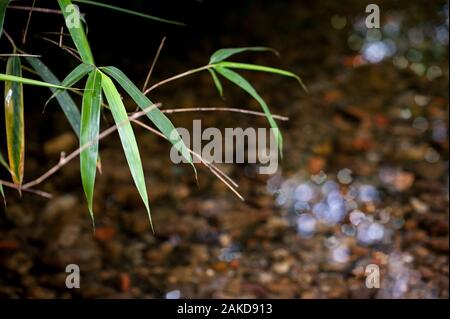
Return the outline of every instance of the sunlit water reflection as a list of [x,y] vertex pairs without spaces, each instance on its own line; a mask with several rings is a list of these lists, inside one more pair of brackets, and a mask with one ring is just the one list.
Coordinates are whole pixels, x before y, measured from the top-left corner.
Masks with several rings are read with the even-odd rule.
[[[386,264],[387,273],[377,297],[386,298],[400,298],[413,289],[417,290],[416,294],[422,297],[431,298],[436,296],[434,291],[428,287],[421,281],[419,272],[412,268],[413,258],[410,254],[396,250],[393,241],[393,234],[403,226],[405,220],[392,215],[390,210],[385,209],[383,204],[389,196],[393,196],[389,190],[396,182],[396,178],[403,173],[400,169],[389,167],[381,167],[379,176],[371,182],[351,177],[351,170],[347,168],[341,170],[335,175],[328,175],[322,172],[326,179],[319,180],[313,176],[300,174],[284,179],[281,174],[275,175],[267,181],[267,190],[274,195],[278,206],[286,213],[285,217],[293,227],[297,229],[298,235],[306,239],[320,239],[325,237],[325,245],[329,252],[329,262],[351,267],[356,264],[354,270],[369,264],[372,256],[378,254],[385,259],[382,263]],[[370,248],[370,254],[356,259],[351,257],[352,252],[349,243],[356,240],[357,245]]]

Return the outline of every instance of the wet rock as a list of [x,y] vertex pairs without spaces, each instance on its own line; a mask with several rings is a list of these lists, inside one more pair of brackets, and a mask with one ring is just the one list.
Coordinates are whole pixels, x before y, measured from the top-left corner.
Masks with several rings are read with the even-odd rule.
[[299,295],[299,290],[298,285],[290,280],[289,278],[283,277],[278,280],[271,283],[267,285],[268,290],[272,293],[272,295],[276,296],[279,298],[294,298]]
[[449,244],[448,237],[446,238],[435,238],[429,239],[428,244],[429,242],[430,247],[437,252],[446,253],[448,253],[449,249]]
[[136,235],[141,235],[145,233],[151,233],[151,226],[148,217],[147,213],[143,211],[137,211],[132,213],[126,214],[123,215],[123,218],[125,229]]
[[102,227],[98,227],[95,229],[95,233],[94,235],[97,240],[102,241],[110,241],[114,238],[116,234],[116,230],[114,227],[110,226],[104,226]]
[[93,282],[86,282],[82,287],[80,290],[81,296],[88,299],[103,297],[104,298],[109,298],[113,296],[117,293],[116,290],[111,287],[103,285],[99,283]]
[[27,274],[33,265],[33,261],[31,257],[26,254],[22,252],[18,252],[11,255],[4,261],[3,266],[10,271],[21,275]]
[[168,242],[164,242],[160,247],[155,247],[148,250],[145,254],[146,257],[148,261],[159,263],[163,262],[173,250],[173,248],[174,248],[172,244]]
[[201,265],[208,261],[210,257],[208,251],[207,247],[204,245],[192,245],[190,249],[191,255],[190,253],[191,264],[194,266]]
[[322,157],[314,156],[312,157],[311,157],[308,163],[308,170],[311,175],[315,175],[319,173],[325,168],[326,162],[324,158]]
[[425,214],[429,209],[428,205],[419,199],[414,197],[410,198],[410,203],[415,212],[422,214]]
[[11,206],[6,206],[5,211],[6,218],[12,222],[17,226],[20,227],[24,227],[29,226],[33,222],[35,214],[32,210],[28,210],[24,207],[19,205],[15,205]]
[[40,222],[47,223],[54,220],[59,214],[69,212],[73,212],[74,208],[77,204],[78,200],[75,196],[69,194],[60,196],[53,199],[48,203],[44,209],[42,214],[40,217]]
[[75,242],[79,239],[81,232],[81,225],[75,223],[73,224],[68,224],[61,228],[61,230],[57,239],[57,244],[62,247],[69,247],[75,244]]
[[265,285],[273,281],[274,280],[274,276],[269,272],[262,272],[258,274],[258,282]]
[[421,275],[421,277],[427,280],[432,279],[434,277],[434,273],[432,269],[428,267],[423,266],[419,268],[419,271]]
[[320,289],[322,293],[324,293],[327,298],[335,299],[340,298],[344,298],[347,296],[347,292],[346,285],[342,279],[341,277],[333,276],[328,276],[325,278],[320,280]]
[[94,271],[100,269],[102,265],[102,258],[101,251],[98,246],[94,241],[92,233],[88,233],[79,237],[72,246],[63,248],[58,245],[49,245],[43,253],[42,256],[42,262],[46,265],[54,267],[58,269],[64,269],[69,264],[78,264],[83,271]]
[[108,252],[108,257],[112,260],[117,261],[122,255],[124,248],[124,246],[121,241],[108,241],[106,242],[105,243],[105,248]]
[[62,152],[66,152],[67,154],[74,149],[77,145],[77,139],[75,135],[71,132],[67,132],[67,133],[62,134],[48,141],[44,144],[44,151],[46,155],[51,156],[58,155]]
[[37,286],[30,289],[27,296],[28,298],[37,299],[53,299],[56,297],[56,293],[55,292],[45,288]]
[[127,245],[127,249],[124,250],[124,256],[135,266],[141,265],[143,262],[143,251],[145,248],[145,244],[144,244],[140,242],[134,242]]
[[130,208],[139,208],[140,210],[142,204],[142,200],[134,184],[131,184],[129,178],[131,178],[129,175],[128,178],[127,183],[124,184],[117,188],[114,192],[114,199],[120,204]]

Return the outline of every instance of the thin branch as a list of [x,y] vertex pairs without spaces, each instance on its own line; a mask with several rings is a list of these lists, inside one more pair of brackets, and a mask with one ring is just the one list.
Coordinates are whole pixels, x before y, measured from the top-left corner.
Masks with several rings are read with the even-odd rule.
[[[182,108],[170,109],[166,109],[160,110],[164,113],[169,114],[187,112],[198,112],[196,111],[203,112],[218,111],[233,112],[252,115],[264,117],[266,117],[266,115],[262,112],[260,112],[248,110],[238,108],[222,107],[194,107],[190,108]],[[273,114],[272,117],[279,120],[284,121],[288,121],[289,119],[290,118],[284,116]]]
[[[44,32],[40,32],[33,35],[32,37],[38,37],[44,35],[57,35],[58,37],[62,35],[63,36],[70,36],[70,34],[69,33],[65,33],[60,31],[42,31]],[[62,25],[61,29],[64,30],[64,28]]]
[[61,47],[63,46],[62,42],[63,44],[63,40],[64,32],[63,34],[64,28],[64,26],[62,26],[59,34],[59,46]]
[[145,91],[146,90],[152,73],[158,59],[161,51],[164,45],[166,38],[167,37],[163,37],[159,46],[148,73],[144,84],[142,90],[143,91]]
[[31,10],[29,12],[27,21],[25,29],[23,35],[22,40],[22,44],[25,44],[26,40],[26,38],[32,15],[36,0],[33,0],[32,7],[31,5]]
[[3,32],[5,35],[7,39],[10,43],[12,46],[15,52],[17,49],[17,47],[14,41],[10,35],[4,30],[3,31]]
[[7,181],[1,180],[0,179],[0,184],[1,184],[6,187],[12,188],[18,190],[20,189],[26,192],[32,193],[49,199],[52,198],[52,194],[48,193],[44,191],[32,189],[31,188],[25,189],[21,188],[17,185]]
[[78,60],[81,62],[82,62],[81,58],[78,55],[77,51],[74,49],[68,46],[62,45],[64,46],[60,46],[59,43],[53,40],[46,37],[39,37],[42,39],[59,47],[67,52],[73,56]]
[[85,144],[74,151],[67,156],[63,154],[62,155],[59,162],[39,177],[34,180],[27,183],[22,186],[22,190],[28,189],[32,187],[41,183],[59,170],[70,161],[75,158],[82,152],[93,144],[97,143],[99,141],[118,129],[118,125],[122,125],[128,122],[138,118],[144,115],[154,108],[158,107],[158,104],[153,104],[147,108],[142,111],[133,113],[128,119],[105,130],[95,139]]
[[11,9],[28,11],[31,11],[45,13],[57,14],[61,14],[62,12],[59,10],[52,9],[48,8],[37,7],[21,6],[17,6],[11,5],[6,8]]
[[146,95],[153,90],[160,86],[172,81],[182,78],[201,71],[209,69],[215,66],[209,64],[195,69],[190,70],[180,74],[178,74],[174,76],[159,82],[155,84],[151,87],[148,89],[144,91],[144,95]]
[[[198,154],[191,149],[187,148],[189,152],[200,160],[202,164],[203,164],[218,178],[240,199],[243,201],[245,200],[243,197],[234,187],[238,187],[238,184],[234,181],[221,170],[211,163],[205,160]],[[135,123],[155,134],[166,139],[166,137],[162,134],[156,130],[138,120],[131,120]]]
[[0,57],[8,57],[12,56],[23,57],[41,57],[41,55],[29,54],[0,54]]

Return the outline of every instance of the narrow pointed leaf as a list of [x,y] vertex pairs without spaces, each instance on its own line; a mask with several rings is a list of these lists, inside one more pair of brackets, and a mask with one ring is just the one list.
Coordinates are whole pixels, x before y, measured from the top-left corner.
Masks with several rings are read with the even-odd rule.
[[227,68],[236,69],[248,70],[264,72],[268,73],[272,73],[296,79],[305,91],[307,91],[307,89],[300,77],[293,73],[288,71],[276,68],[259,65],[243,63],[233,62],[224,61],[217,64],[219,67],[223,67]]
[[[9,165],[12,177],[14,183],[18,185],[22,185],[24,166],[24,151],[25,147],[24,126],[24,114],[23,91],[22,83],[7,81],[5,83],[5,123],[7,142]],[[19,57],[14,56],[8,59],[6,73],[15,76],[21,77],[21,63]]]
[[161,22],[166,23],[182,26],[185,26],[185,24],[181,22],[166,19],[134,11],[120,7],[119,7],[104,3],[95,1],[83,0],[73,0],[73,2],[76,2],[91,5],[97,6],[117,11],[124,13],[133,15]]
[[[67,91],[50,88],[54,95],[58,91],[61,93],[57,96],[57,101],[69,122],[74,131],[77,136],[79,136],[80,128],[80,112],[75,103],[68,93]],[[26,57],[27,62],[28,62],[42,79],[47,82],[52,84],[61,85],[60,81],[58,79],[51,71],[39,58],[31,57]]]
[[65,19],[66,26],[68,29],[72,39],[83,62],[89,64],[94,64],[94,60],[84,29],[83,25],[81,22],[81,15],[77,6],[73,5],[71,0],[58,0],[58,2]]
[[219,78],[217,76],[216,72],[212,69],[208,69],[212,77],[214,83],[221,97],[223,97],[223,88]]
[[0,73],[0,81],[4,81],[13,82],[31,85],[38,86],[53,88],[62,89],[69,89],[63,86],[36,80],[13,75]]
[[6,13],[6,9],[10,2],[10,0],[0,0],[0,38],[1,38],[3,31],[3,26],[5,18]]
[[240,48],[228,48],[220,49],[213,53],[210,58],[209,64],[212,64],[217,63],[226,59],[231,56],[242,52],[249,51],[270,51],[278,55],[277,51],[271,48],[267,47],[242,47]]
[[253,87],[247,80],[237,73],[231,70],[221,67],[216,67],[215,70],[224,77],[238,86],[249,94],[259,103],[265,114],[270,124],[279,148],[280,154],[282,154],[282,150],[283,144],[282,137],[278,126],[273,118],[271,113],[266,103]]
[[[95,67],[92,65],[83,63],[79,65],[74,69],[65,77],[60,85],[64,87],[69,88],[71,87],[79,81],[87,74],[92,71]],[[51,99],[56,97],[64,91],[63,89],[59,89],[55,91],[46,103],[47,104]]]
[[[0,151],[0,164],[6,168],[8,171],[9,169],[8,165],[3,157],[3,156]],[[0,194],[1,194],[4,201],[4,203],[6,203],[6,199],[4,193],[3,184],[0,183]]]
[[118,130],[122,145],[134,182],[147,210],[150,222],[152,224],[148,199],[143,169],[139,152],[135,137],[124,106],[119,93],[111,79],[106,75],[102,73],[102,88],[107,100],[115,122],[118,127]]
[[3,186],[4,185],[0,183],[0,193],[2,196],[4,202],[4,204],[6,199],[5,196]]
[[[157,108],[155,108],[146,113],[146,114],[154,124],[161,132],[174,146],[181,154],[192,166],[196,176],[198,176],[190,154],[181,137],[171,122],[163,112]],[[130,96],[140,108],[144,110],[153,104],[133,83],[122,71],[114,67],[103,67],[102,70],[116,80],[119,84]]]
[[9,170],[9,166],[1,153],[0,154],[0,165],[4,166],[7,170]]
[[83,95],[81,118],[80,141],[80,147],[81,147],[87,144],[91,145],[80,153],[80,170],[83,188],[87,199],[89,212],[91,216],[94,225],[93,203],[94,183],[95,185],[96,168],[98,157],[98,141],[100,122],[102,87],[101,85],[102,81],[101,74],[97,71],[93,70],[89,75],[86,85],[86,89]]

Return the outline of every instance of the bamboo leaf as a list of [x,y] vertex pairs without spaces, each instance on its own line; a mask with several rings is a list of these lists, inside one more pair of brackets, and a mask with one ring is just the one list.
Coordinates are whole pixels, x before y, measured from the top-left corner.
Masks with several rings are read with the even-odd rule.
[[81,22],[81,15],[77,6],[73,5],[71,0],[58,0],[58,2],[65,19],[66,26],[68,29],[72,39],[83,62],[89,64],[94,64],[94,60],[83,26]]
[[1,38],[3,31],[3,26],[5,18],[6,13],[6,9],[10,2],[10,0],[0,0],[0,38]]
[[97,6],[117,11],[124,13],[133,15],[161,22],[166,23],[182,26],[185,26],[186,24],[177,21],[165,19],[150,15],[115,6],[108,4],[100,2],[95,1],[83,0],[73,0],[73,2],[76,2],[91,5]]
[[[67,91],[59,90],[52,88],[50,88],[54,96],[58,90],[60,93],[56,97],[59,104],[70,124],[74,131],[77,136],[79,136],[80,128],[80,113],[75,103],[68,93]],[[39,58],[31,57],[26,57],[27,62],[28,62],[42,79],[47,82],[52,84],[61,85],[60,81],[58,79],[51,71]]]
[[[190,154],[181,137],[171,122],[164,113],[163,113],[157,108],[155,108],[146,113],[146,114],[154,124],[161,132],[174,146],[180,153],[192,166],[197,178],[197,173]],[[102,70],[115,79],[130,96],[140,108],[144,110],[153,104],[133,83],[122,71],[114,67],[103,67]]]
[[302,87],[306,92],[308,91],[306,87],[300,77],[293,73],[288,71],[276,68],[259,65],[243,63],[233,62],[224,61],[217,64],[217,66],[226,68],[246,70],[259,71],[261,72],[272,73],[296,79]]
[[[80,80],[87,74],[92,71],[95,67],[92,65],[83,63],[79,65],[68,74],[63,80],[61,84],[63,87],[68,88],[72,87],[75,84]],[[51,99],[56,97],[64,91],[63,89],[59,89],[55,91],[46,103],[47,104]]]
[[90,146],[81,152],[80,157],[80,170],[83,188],[87,199],[89,212],[91,216],[94,225],[93,202],[93,196],[96,172],[96,166],[98,158],[98,141],[100,122],[102,87],[102,81],[101,74],[97,71],[93,70],[89,75],[86,85],[86,89],[83,95],[81,118],[80,139],[80,147],[90,143]]
[[110,78],[106,75],[102,73],[102,87],[112,113],[115,122],[118,127],[118,130],[122,145],[133,179],[146,208],[152,229],[153,229],[145,181],[142,165],[138,148],[135,137],[124,106],[118,91]]
[[[18,82],[6,81],[5,84],[5,123],[7,142],[9,165],[13,181],[17,185],[22,185],[24,166],[24,150],[25,146],[24,127],[24,113],[23,92],[23,88],[22,84]],[[20,58],[16,56],[8,58],[7,64],[6,73],[15,76],[21,77],[21,65]]]
[[223,88],[221,83],[218,77],[217,76],[216,72],[212,69],[208,69],[212,77],[214,83],[221,97],[223,97]]
[[270,51],[278,55],[277,51],[271,48],[267,47],[242,47],[240,48],[228,48],[220,49],[213,53],[210,58],[209,64],[214,64],[224,60],[231,56],[236,54],[239,53],[247,51]]
[[46,87],[53,88],[63,89],[67,89],[69,88],[59,85],[57,85],[46,82],[36,80],[13,75],[0,73],[0,81],[4,81],[11,82],[26,84],[30,85]]
[[6,200],[3,187],[3,184],[0,183],[0,193],[2,196],[4,202],[4,204]]
[[[9,169],[8,165],[5,160],[1,152],[0,153],[0,164],[3,166],[9,171]],[[0,183],[0,194],[2,195],[4,202],[5,203],[6,203],[6,199],[4,193],[3,184]]]
[[253,87],[247,80],[237,73],[231,70],[221,67],[216,67],[215,70],[224,77],[238,86],[249,94],[259,103],[265,114],[270,124],[279,148],[280,154],[282,154],[283,140],[278,126],[273,118],[271,113],[266,103]]

